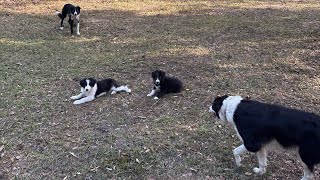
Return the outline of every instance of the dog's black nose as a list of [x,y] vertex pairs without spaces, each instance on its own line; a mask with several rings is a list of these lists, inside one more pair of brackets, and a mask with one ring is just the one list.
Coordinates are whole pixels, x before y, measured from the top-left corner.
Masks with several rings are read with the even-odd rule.
[[88,89],[86,89],[84,90],[88,91]]

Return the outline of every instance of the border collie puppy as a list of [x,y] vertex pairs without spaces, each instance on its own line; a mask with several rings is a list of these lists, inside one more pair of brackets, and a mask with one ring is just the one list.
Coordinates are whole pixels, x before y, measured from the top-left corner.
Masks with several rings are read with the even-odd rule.
[[81,91],[80,95],[72,96],[71,99],[76,100],[73,104],[76,104],[74,105],[85,103],[93,100],[97,97],[104,95],[111,90],[111,95],[115,94],[122,91],[129,93],[132,91],[126,86],[119,86],[117,82],[113,79],[106,79],[99,81],[94,80],[96,79],[91,78],[87,78],[80,81]]
[[62,10],[62,13],[58,12],[55,13],[60,17],[61,20],[60,29],[63,30],[63,22],[64,20],[68,15],[69,19],[68,21],[71,29],[71,34],[73,34],[73,30],[74,22],[76,23],[76,31],[77,35],[80,35],[79,29],[80,13],[80,9],[82,9],[78,6],[75,6],[71,4],[65,4]]
[[156,70],[151,73],[154,85],[154,86],[152,90],[147,96],[155,96],[154,99],[158,99],[162,97],[165,94],[173,93],[177,93],[181,92],[183,87],[182,83],[179,79],[172,77],[165,76],[165,72],[160,70]]
[[320,163],[320,116],[313,113],[305,112],[300,110],[292,109],[277,105],[260,102],[243,98],[239,96],[231,96],[225,95],[214,99],[210,111],[222,121],[230,123],[235,129],[239,138],[244,143],[233,150],[235,161],[237,166],[241,166],[241,155],[248,152],[252,152],[257,154],[259,165],[260,166],[252,170],[257,174],[263,174],[266,172],[267,160],[267,151],[280,147],[285,149],[292,148],[292,150],[297,149],[301,159],[304,172],[303,180],[310,180],[314,179],[313,169],[316,164]]

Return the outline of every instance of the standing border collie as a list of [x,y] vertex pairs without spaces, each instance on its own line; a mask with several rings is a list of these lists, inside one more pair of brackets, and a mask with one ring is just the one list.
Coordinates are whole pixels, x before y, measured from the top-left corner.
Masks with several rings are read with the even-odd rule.
[[259,167],[252,170],[257,174],[263,174],[266,172],[267,160],[267,150],[274,150],[274,145],[276,145],[286,149],[293,147],[297,147],[300,157],[304,171],[304,175],[302,180],[310,180],[314,179],[313,169],[316,164],[320,163],[320,116],[299,110],[283,107],[278,105],[268,104],[256,101],[241,98],[240,96],[230,96],[227,95],[215,98],[210,108],[210,112],[217,116],[221,121],[230,123],[235,129],[239,138],[244,143],[233,150],[237,167],[241,165],[241,155],[248,152],[253,152],[257,154],[259,163]]
[[151,75],[153,79],[154,86],[152,90],[147,96],[155,96],[154,99],[158,99],[162,97],[165,94],[173,93],[177,93],[181,92],[183,87],[182,83],[179,79],[172,77],[165,76],[165,72],[160,70],[154,70]]
[[61,21],[60,25],[60,29],[63,30],[63,22],[64,20],[68,15],[69,19],[68,21],[70,26],[71,32],[72,35],[73,33],[73,29],[74,21],[76,24],[76,34],[79,35],[80,35],[79,29],[80,13],[80,9],[82,9],[78,6],[75,6],[71,4],[65,4],[62,10],[62,13],[58,12],[55,13],[60,17]]
[[115,94],[122,91],[129,93],[132,91],[126,86],[119,86],[115,79],[106,79],[99,81],[94,80],[96,79],[90,78],[85,78],[80,81],[81,91],[80,95],[72,96],[71,99],[76,100],[73,104],[75,104],[75,105],[84,103],[89,102],[93,100],[97,97],[104,95],[111,90],[111,95]]

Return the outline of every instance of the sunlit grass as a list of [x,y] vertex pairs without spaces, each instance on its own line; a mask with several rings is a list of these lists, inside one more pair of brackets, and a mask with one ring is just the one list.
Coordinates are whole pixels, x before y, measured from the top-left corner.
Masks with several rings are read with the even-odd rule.
[[[90,10],[110,10],[129,11],[134,13],[137,15],[151,16],[156,15],[162,15],[177,14],[186,11],[199,11],[209,9],[213,7],[230,8],[257,9],[263,9],[267,8],[276,9],[301,10],[306,9],[315,9],[320,8],[320,2],[315,0],[303,1],[281,1],[247,0],[226,0],[228,1],[219,0],[215,1],[211,0],[192,0],[188,1],[176,0],[169,1],[161,0],[123,0],[101,1],[82,1],[77,0],[67,3],[72,3],[81,7],[83,11]],[[25,3],[1,3],[0,8],[6,11],[11,12],[33,14],[47,14],[45,15],[53,14],[56,10],[60,11],[63,6],[66,2],[64,1],[58,0],[53,3],[50,1],[39,1],[35,3],[31,3],[27,1],[21,1]],[[21,6],[13,6],[16,4]]]
[[13,45],[18,46],[25,45],[23,46],[32,45],[39,45],[47,42],[43,40],[39,40],[31,41],[32,40],[24,41],[18,40],[6,38],[0,38],[0,43],[3,43],[5,45]]
[[167,55],[176,55],[181,54],[188,55],[203,56],[208,55],[210,54],[210,50],[207,48],[199,46],[200,47],[192,47],[176,48],[171,48],[166,50],[170,53]]

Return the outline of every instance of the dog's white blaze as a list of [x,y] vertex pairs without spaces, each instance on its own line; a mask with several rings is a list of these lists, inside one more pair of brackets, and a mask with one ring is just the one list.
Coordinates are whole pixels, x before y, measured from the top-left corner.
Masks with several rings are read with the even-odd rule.
[[89,86],[90,81],[91,80],[87,79],[86,80],[87,85],[85,87],[85,91],[89,92],[91,88],[90,84]]

